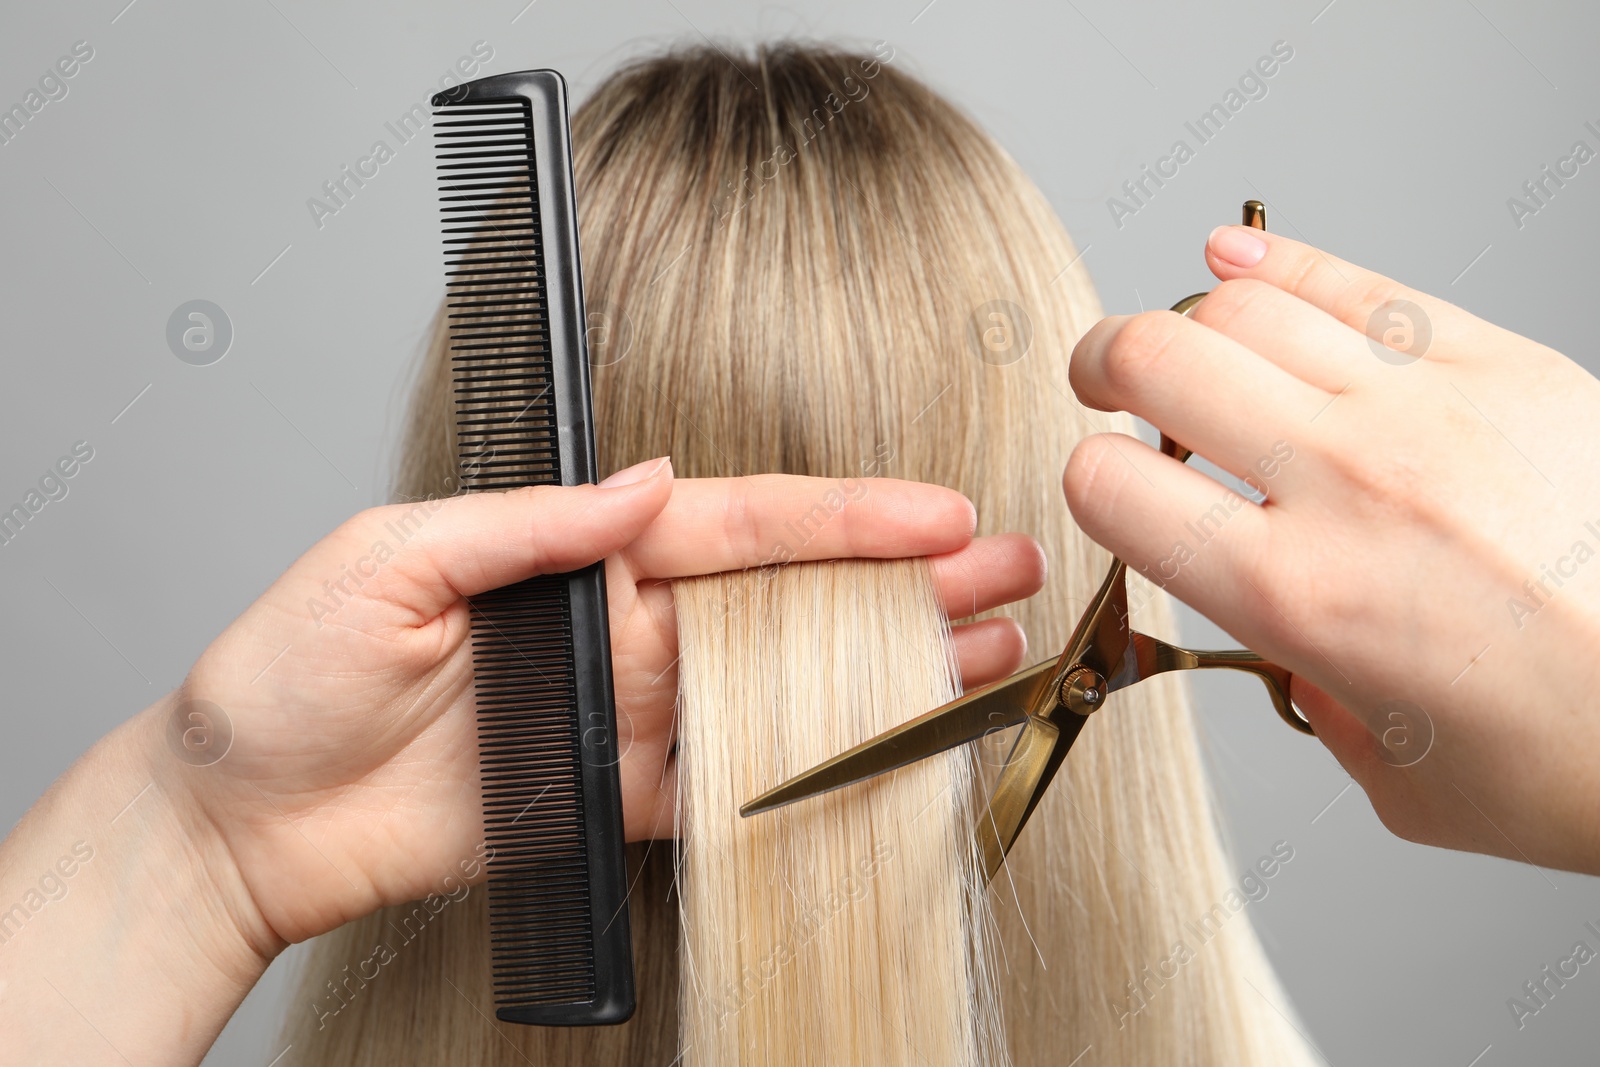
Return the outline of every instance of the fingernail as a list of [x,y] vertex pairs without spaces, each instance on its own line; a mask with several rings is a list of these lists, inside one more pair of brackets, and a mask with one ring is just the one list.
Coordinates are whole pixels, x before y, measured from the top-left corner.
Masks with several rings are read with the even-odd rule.
[[614,473],[599,483],[600,488],[614,488],[634,484],[650,479],[666,468],[670,466],[670,456],[664,456],[657,459],[647,460]]
[[1256,236],[1251,228],[1239,226],[1218,226],[1210,235],[1207,243],[1213,254],[1224,261],[1243,268],[1253,267],[1263,258],[1268,249],[1266,242]]

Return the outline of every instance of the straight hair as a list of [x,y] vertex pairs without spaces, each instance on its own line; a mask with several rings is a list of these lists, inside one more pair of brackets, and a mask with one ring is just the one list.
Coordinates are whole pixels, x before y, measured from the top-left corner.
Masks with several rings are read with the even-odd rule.
[[[1058,477],[1072,446],[1087,433],[1133,430],[1129,417],[1088,411],[1075,401],[1066,374],[1072,345],[1102,313],[1079,254],[1038,190],[990,137],[913,76],[887,44],[865,53],[779,43],[742,56],[703,46],[636,61],[606,81],[573,117],[600,461],[605,471],[671,453],[679,478],[781,471],[834,479],[838,491],[802,508],[760,569],[675,583],[679,635],[678,845],[631,845],[632,900],[640,1005],[631,1023],[601,1030],[544,1031],[492,1023],[483,892],[449,906],[329,1017],[300,1006],[320,1002],[408,909],[386,909],[317,939],[290,1016],[291,1063],[314,1065],[482,1064],[1005,1063],[1165,1064],[1296,1065],[1312,1062],[1242,904],[1214,820],[1182,679],[1166,674],[1118,695],[1118,708],[1090,723],[988,892],[973,857],[974,797],[1007,754],[1007,735],[776,813],[740,821],[736,805],[778,780],[955,694],[950,637],[922,562],[790,563],[810,535],[845,507],[868,506],[875,475],[951,485],[976,502],[980,533],[1025,530],[1044,545],[1052,573],[1042,594],[1011,608],[1040,657],[1061,646],[1110,559],[1069,520]],[[436,326],[419,379],[396,491],[405,499],[448,492],[456,466],[446,334]],[[1174,626],[1165,594],[1133,577],[1134,625],[1170,640]]]

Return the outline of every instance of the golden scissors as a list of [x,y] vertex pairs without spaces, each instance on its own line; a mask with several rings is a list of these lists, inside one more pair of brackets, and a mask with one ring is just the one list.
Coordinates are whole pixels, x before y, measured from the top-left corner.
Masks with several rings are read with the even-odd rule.
[[[997,778],[979,832],[987,878],[991,880],[1063,762],[1088,717],[1103,706],[1110,694],[1157,674],[1174,670],[1224,668],[1251,672],[1263,679],[1278,715],[1294,729],[1310,734],[1313,728],[1289,701],[1290,672],[1248,651],[1190,651],[1130,629],[1125,563],[1114,558],[1109,571],[1060,656],[978,689],[830,759],[751,800],[739,810],[746,817],[877,776],[1009,727],[1023,726]],[[1244,204],[1244,224],[1265,229],[1265,206],[1253,199]],[[1192,453],[1163,434],[1161,451],[1185,462]],[[1186,315],[1206,294],[1201,292],[1176,303],[1172,310]]]

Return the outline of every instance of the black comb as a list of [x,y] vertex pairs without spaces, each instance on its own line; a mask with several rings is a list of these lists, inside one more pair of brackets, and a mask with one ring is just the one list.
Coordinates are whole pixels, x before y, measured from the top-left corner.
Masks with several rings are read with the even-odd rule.
[[[565,574],[540,576],[470,599],[486,841],[496,1016],[506,1022],[563,1026],[621,1023],[631,1016],[635,1005],[604,564]],[[558,72],[541,70],[492,76],[454,87],[433,97],[447,267],[447,298],[463,488],[470,491],[591,483],[597,479],[566,88]]]

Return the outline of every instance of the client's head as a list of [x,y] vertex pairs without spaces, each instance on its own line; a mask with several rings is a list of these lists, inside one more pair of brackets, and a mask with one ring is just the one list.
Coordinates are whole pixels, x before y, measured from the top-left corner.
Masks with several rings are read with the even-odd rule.
[[[621,1029],[556,1033],[490,1024],[484,894],[453,906],[332,1018],[290,1017],[299,1064],[495,1063],[937,1063],[1064,1062],[1091,1043],[1098,1063],[1302,1063],[1303,1052],[1258,991],[1276,992],[1246,919],[1235,919],[1188,966],[1134,1004],[1124,992],[1231,883],[1212,824],[1181,684],[1166,675],[1129,692],[1117,722],[1091,725],[988,898],[971,860],[972,795],[1005,748],[980,746],[760,819],[739,821],[735,807],[761,787],[953,695],[947,631],[920,563],[783,564],[839,508],[860,504],[877,474],[945,483],[976,502],[981,532],[1025,530],[1043,543],[1053,571],[1045,592],[1015,611],[1042,656],[1060,645],[1106,559],[1069,521],[1058,480],[1072,445],[1086,433],[1132,425],[1079,407],[1066,380],[1069,351],[1100,310],[1072,243],[1032,182],[970,119],[903,70],[908,60],[886,44],[858,52],[779,44],[746,55],[705,46],[638,61],[603,82],[572,118],[601,473],[670,453],[679,478],[783,471],[838,479],[838,491],[797,516],[761,571],[686,581],[675,590],[681,646],[678,870],[669,845],[634,847],[632,895],[641,1007]],[[440,325],[425,359],[396,492],[406,497],[448,492],[457,463],[446,334]],[[382,912],[325,937],[308,962],[308,998],[386,935]],[[1168,624],[1164,600],[1141,596],[1141,629],[1159,633]]]
[[[1072,343],[1100,313],[1092,288],[1062,228],[1026,175],[963,114],[899,68],[906,61],[887,45],[859,53],[780,44],[743,57],[707,46],[632,63],[603,83],[573,116],[573,132],[601,470],[670,452],[678,477],[776,471],[848,478],[877,473],[941,482],[974,492],[986,528],[1001,521],[1000,508],[1028,496],[1030,516],[1063,512],[1057,487],[1064,456],[1042,455],[1027,428],[1048,418],[1071,441],[1089,430],[1064,376]],[[427,412],[439,421],[433,446],[444,451],[450,414],[441,378]]]

